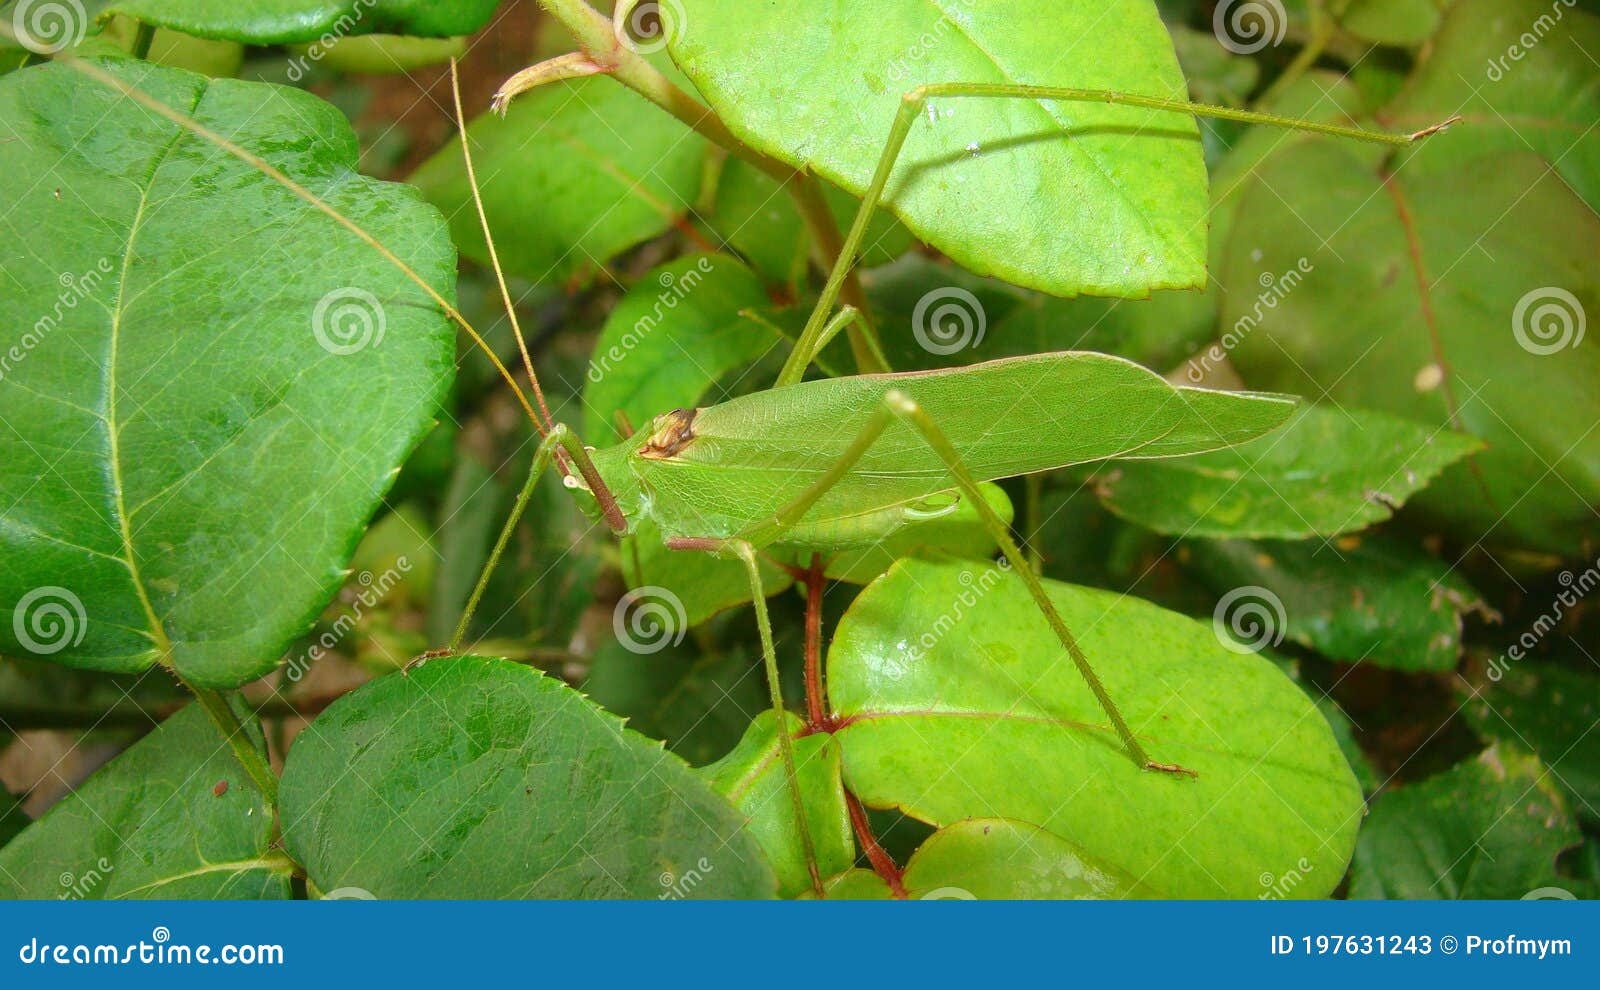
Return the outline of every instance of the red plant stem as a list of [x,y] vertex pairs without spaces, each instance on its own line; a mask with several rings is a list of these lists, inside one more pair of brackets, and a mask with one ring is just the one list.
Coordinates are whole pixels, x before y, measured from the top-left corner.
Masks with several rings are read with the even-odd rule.
[[828,727],[825,692],[820,663],[822,601],[824,592],[824,570],[820,554],[814,553],[808,569],[805,573],[806,605],[804,667],[808,731],[826,731]]
[[878,842],[872,832],[864,808],[854,794],[846,790],[845,797],[853,829],[875,871],[886,883],[895,899],[906,900],[907,896],[900,869]]

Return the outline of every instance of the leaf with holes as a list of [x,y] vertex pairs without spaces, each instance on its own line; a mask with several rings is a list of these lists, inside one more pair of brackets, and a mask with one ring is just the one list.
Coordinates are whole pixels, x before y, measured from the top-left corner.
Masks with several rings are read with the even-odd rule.
[[[343,565],[402,461],[428,429],[451,378],[452,332],[438,306],[389,262],[257,170],[78,72],[56,64],[0,78],[0,119],[22,139],[0,143],[0,173],[28,176],[31,190],[11,207],[0,266],[21,290],[0,294],[0,325],[31,328],[0,383],[7,428],[0,431],[0,553],[0,607],[15,614],[0,626],[0,649],[100,670],[133,672],[160,662],[203,686],[235,686],[271,670],[287,643],[310,624],[341,582]],[[440,217],[410,191],[355,174],[356,138],[336,109],[302,92],[108,59],[101,68],[261,155],[385,240],[441,293],[450,294],[455,259]],[[19,232],[53,230],[42,240]]]

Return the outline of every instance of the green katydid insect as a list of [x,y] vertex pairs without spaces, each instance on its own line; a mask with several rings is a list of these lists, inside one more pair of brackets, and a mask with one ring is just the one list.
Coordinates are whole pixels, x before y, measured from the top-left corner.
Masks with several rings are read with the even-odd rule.
[[[814,309],[773,389],[706,408],[662,412],[643,432],[607,449],[594,450],[550,416],[519,329],[517,335],[538,409],[458,310],[388,248],[293,179],[258,157],[92,64],[68,58],[77,68],[256,168],[346,228],[409,277],[489,355],[543,437],[532,467],[445,653],[456,653],[481,595],[541,475],[554,464],[576,496],[620,536],[650,520],[672,550],[714,553],[742,561],[750,581],[772,704],[781,710],[776,657],[757,555],[767,548],[827,554],[878,544],[901,528],[967,500],[1094,694],[1130,758],[1141,768],[1179,775],[1197,771],[1161,762],[1146,751],[1103,686],[1004,522],[982,497],[980,483],[1106,459],[1170,457],[1207,451],[1253,439],[1281,425],[1295,405],[1285,397],[1179,388],[1133,363],[1101,354],[1074,352],[1032,355],[939,372],[866,375],[806,382],[800,380],[823,346],[860,316],[849,307],[833,311],[911,125],[929,96],[1107,102],[1161,111],[1274,125],[1394,145],[1416,141],[1440,128],[1399,136],[1138,95],[1055,87],[945,83],[920,87],[906,94],[870,185]],[[792,741],[780,718],[778,740],[814,885],[821,887],[796,778]],[[493,240],[480,198],[476,203],[492,258]],[[462,142],[474,196],[477,186],[464,132]]]

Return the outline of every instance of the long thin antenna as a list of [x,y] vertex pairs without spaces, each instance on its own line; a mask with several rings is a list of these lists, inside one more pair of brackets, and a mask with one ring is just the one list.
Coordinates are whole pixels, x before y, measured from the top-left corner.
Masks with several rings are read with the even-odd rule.
[[372,235],[309,190],[263,159],[98,66],[81,58],[62,52],[53,58],[109,87],[171,122],[213,144],[267,176],[336,222],[377,252],[412,281],[461,328],[486,355],[510,387],[530,419],[539,424],[538,416],[513,376],[483,338],[458,310],[414,270]]
[[518,319],[515,306],[508,289],[480,192],[466,127],[459,82],[457,60],[453,57],[449,60],[451,85],[456,119],[467,177],[492,267],[531,387],[544,422],[535,421],[535,425],[542,438],[546,436],[553,422]]

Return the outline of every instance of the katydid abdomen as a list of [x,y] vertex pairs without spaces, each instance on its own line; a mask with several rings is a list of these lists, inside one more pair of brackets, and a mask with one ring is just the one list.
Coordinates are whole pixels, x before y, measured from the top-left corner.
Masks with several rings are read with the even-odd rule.
[[[1065,352],[994,361],[965,368],[923,373],[859,376],[809,382],[739,398],[709,408],[665,414],[631,440],[595,454],[595,465],[616,493],[626,516],[649,515],[667,539],[746,537],[808,486],[816,483],[866,429],[892,389],[908,395],[944,430],[977,481],[988,481],[1110,458],[1172,456],[1203,452],[1259,436],[1284,422],[1295,403],[1283,397],[1177,388],[1137,364],[1097,353]],[[894,420],[780,540],[782,544],[825,550],[867,544],[910,522],[948,510],[955,481],[944,461],[910,425]]]

